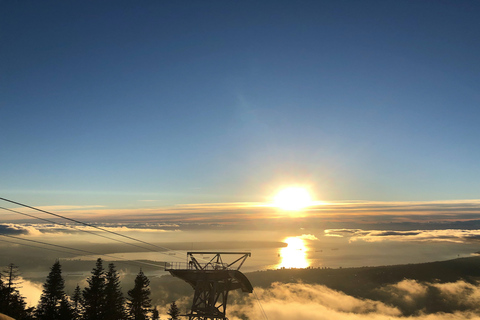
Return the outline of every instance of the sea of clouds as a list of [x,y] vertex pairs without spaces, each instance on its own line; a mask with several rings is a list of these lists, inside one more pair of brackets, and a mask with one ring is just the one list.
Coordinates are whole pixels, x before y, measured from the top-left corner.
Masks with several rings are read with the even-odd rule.
[[[463,281],[439,284],[431,283],[421,283],[414,280],[406,280],[377,289],[381,301],[354,297],[318,284],[288,283],[275,283],[268,289],[255,288],[255,293],[244,297],[241,302],[229,307],[228,316],[230,320],[265,319],[265,314],[269,319],[284,320],[303,320],[307,319],[326,320],[338,319],[351,320],[392,320],[396,319],[421,320],[447,320],[480,319],[480,287]],[[433,301],[444,301],[438,305],[434,306],[428,305]]]

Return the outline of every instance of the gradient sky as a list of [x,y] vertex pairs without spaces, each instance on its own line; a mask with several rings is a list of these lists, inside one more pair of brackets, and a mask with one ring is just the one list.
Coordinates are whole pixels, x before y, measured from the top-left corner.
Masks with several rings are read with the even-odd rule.
[[5,1],[0,1],[0,115],[0,195],[29,205],[101,205],[110,208],[133,208],[179,204],[264,201],[281,185],[298,184],[310,186],[318,200],[416,201],[478,199],[480,187],[480,80],[479,1],[56,1]]

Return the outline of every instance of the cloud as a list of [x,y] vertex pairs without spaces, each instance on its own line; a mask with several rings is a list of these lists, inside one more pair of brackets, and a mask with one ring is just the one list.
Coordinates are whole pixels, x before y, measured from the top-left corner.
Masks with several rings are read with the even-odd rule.
[[42,284],[30,281],[20,277],[19,280],[21,284],[20,287],[20,291],[21,295],[25,297],[26,302],[28,306],[35,306],[38,304],[43,288]]
[[451,313],[460,312],[467,312],[474,313],[480,316],[480,289],[477,285],[463,281],[464,280],[450,283],[430,283],[426,282],[422,283],[415,280],[408,280],[406,279],[396,284],[390,285],[377,289],[380,298],[385,302],[389,304],[394,305],[401,309],[404,315],[427,314],[437,314],[441,312],[447,312]]
[[[13,223],[9,224],[0,225],[0,234],[11,235],[25,235],[36,236],[49,234],[50,235],[61,235],[88,232],[98,232],[98,229],[90,226],[71,224],[37,223],[39,224],[27,223],[24,224],[20,223]],[[93,224],[93,226],[102,228],[111,232],[122,233],[134,232],[141,233],[153,233],[173,231],[177,231],[180,226],[176,224],[150,223],[120,224],[113,224],[110,223],[106,224]]]
[[310,240],[314,241],[315,240],[319,240],[315,235],[309,234],[303,234],[303,235],[296,237],[304,240]]
[[264,318],[262,314],[262,307],[269,319],[283,320],[306,319],[367,319],[376,313],[387,317],[400,316],[401,312],[397,309],[376,301],[358,299],[340,292],[333,290],[321,285],[312,284],[290,283],[285,284],[281,283],[274,283],[270,288],[266,289],[256,288],[255,290],[261,305],[250,296],[245,305],[236,305],[229,308],[229,318],[236,320],[246,317],[248,319],[259,319]]
[[326,236],[349,237],[351,241],[355,241],[360,240],[368,242],[393,241],[419,241],[424,242],[429,241],[442,242],[465,243],[480,240],[480,230],[444,229],[446,230],[421,230],[403,231],[381,230],[342,229],[329,229],[324,231]]
[[[434,228],[432,222],[439,229],[453,228],[474,229],[480,229],[480,199],[466,200],[410,202],[362,201],[321,202],[296,213],[294,215],[286,215],[285,212],[266,203],[256,202],[211,203],[195,204],[181,204],[172,206],[156,207],[142,207],[134,209],[115,209],[99,206],[64,206],[42,207],[42,209],[83,221],[102,223],[120,222],[125,223],[151,223],[178,224],[182,229],[217,227],[250,229],[253,227],[267,229],[291,228],[303,227],[320,223],[328,228],[345,226],[361,228],[368,224],[378,226],[382,224],[388,224],[402,230],[410,223],[425,224],[424,229]],[[21,222],[33,220],[10,212],[0,211],[3,221]],[[21,209],[35,216],[41,214],[33,210]],[[138,203],[152,203],[143,201]]]
[[[341,319],[352,320],[401,320],[431,320],[435,319],[444,320],[477,319],[480,315],[480,290],[477,286],[460,281],[455,283],[438,284],[426,283],[420,283],[414,280],[405,280],[401,282],[378,289],[383,295],[384,301],[356,298],[317,284],[289,283],[275,283],[268,289],[255,288],[256,294],[240,297],[240,303],[229,306],[228,317],[233,320],[248,319],[264,319],[263,311],[269,319],[284,320],[316,319],[321,320]],[[437,305],[448,304],[448,309],[435,311],[427,306],[435,293],[439,299]],[[405,304],[415,305],[413,313],[405,314]]]
[[8,224],[4,224],[0,225],[0,234],[5,235],[37,235],[41,233],[34,227],[29,225]]

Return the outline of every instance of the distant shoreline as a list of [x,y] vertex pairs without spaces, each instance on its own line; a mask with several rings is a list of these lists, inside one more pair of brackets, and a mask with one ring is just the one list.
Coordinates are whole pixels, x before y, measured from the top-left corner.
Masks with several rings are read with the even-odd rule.
[[411,279],[426,282],[454,282],[460,280],[473,283],[480,279],[480,255],[476,256],[466,257],[442,261],[436,261],[423,263],[377,266],[367,267],[329,268],[281,269],[250,272],[246,274],[254,286],[264,287],[268,287],[275,282],[281,282],[285,283],[298,282],[320,284],[349,293],[354,293],[356,288],[370,288],[397,283],[405,279]]

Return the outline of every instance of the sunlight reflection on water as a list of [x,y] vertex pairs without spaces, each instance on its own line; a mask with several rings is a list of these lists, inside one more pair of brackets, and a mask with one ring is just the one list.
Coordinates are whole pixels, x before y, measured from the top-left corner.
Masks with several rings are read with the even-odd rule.
[[283,240],[286,244],[287,242],[287,246],[279,250],[279,255],[281,259],[280,264],[277,265],[277,268],[306,268],[310,266],[310,262],[307,258],[307,252],[308,250],[304,240],[300,238],[296,237],[289,237]]

